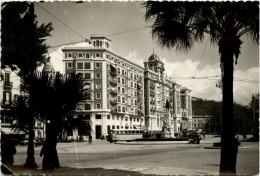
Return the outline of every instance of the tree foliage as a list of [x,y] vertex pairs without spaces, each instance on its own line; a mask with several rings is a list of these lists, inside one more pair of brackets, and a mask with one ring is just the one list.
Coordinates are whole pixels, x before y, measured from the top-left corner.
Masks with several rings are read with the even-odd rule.
[[50,36],[50,33],[53,29],[51,23],[38,25],[38,23],[36,20],[36,16],[34,13],[34,3],[29,4],[28,2],[6,2],[2,4],[1,19],[1,38],[2,42],[1,43],[2,48],[1,55],[2,53],[1,62],[1,68],[8,66],[13,70],[18,70],[22,72],[26,73],[30,70],[34,70],[44,62],[46,58],[45,55],[47,52],[48,47],[46,43],[45,44],[46,37]]

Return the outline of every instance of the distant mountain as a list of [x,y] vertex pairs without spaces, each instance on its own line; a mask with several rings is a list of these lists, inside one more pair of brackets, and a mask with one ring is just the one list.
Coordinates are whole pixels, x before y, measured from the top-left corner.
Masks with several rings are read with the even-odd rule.
[[[212,116],[212,120],[216,123],[221,124],[222,104],[222,102],[218,102],[213,100],[205,100],[200,98],[194,97],[192,97],[192,106],[193,116],[205,116],[207,115]],[[253,119],[252,112],[248,106],[246,106],[236,103],[234,103],[234,121],[235,129],[238,133],[242,134],[242,132],[251,133],[252,135],[252,124],[254,123]],[[221,128],[220,126],[219,131]]]

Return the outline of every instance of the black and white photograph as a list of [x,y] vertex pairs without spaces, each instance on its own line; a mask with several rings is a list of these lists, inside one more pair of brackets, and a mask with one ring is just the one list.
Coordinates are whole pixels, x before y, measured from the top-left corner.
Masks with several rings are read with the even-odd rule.
[[259,1],[105,1],[90,1],[1,1],[1,159],[1,175],[141,175],[259,175]]

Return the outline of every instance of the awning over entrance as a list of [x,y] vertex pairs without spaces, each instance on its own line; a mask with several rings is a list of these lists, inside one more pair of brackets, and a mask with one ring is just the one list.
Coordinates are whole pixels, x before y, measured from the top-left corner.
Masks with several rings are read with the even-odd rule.
[[4,134],[25,134],[25,132],[19,131],[20,132],[16,131],[15,131],[10,128],[1,128],[0,131]]

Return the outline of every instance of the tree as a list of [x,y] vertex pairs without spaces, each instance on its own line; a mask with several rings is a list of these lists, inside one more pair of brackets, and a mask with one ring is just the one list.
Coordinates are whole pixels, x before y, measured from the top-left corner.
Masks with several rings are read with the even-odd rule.
[[[1,32],[2,46],[1,68],[3,69],[9,67],[13,70],[19,70],[19,77],[22,74],[27,74],[34,71],[37,67],[43,63],[46,58],[45,55],[47,52],[48,47],[45,43],[45,37],[50,36],[50,32],[53,30],[51,22],[46,25],[44,23],[39,26],[36,20],[36,16],[34,13],[34,4],[25,2],[7,2],[3,3],[1,12],[2,16],[2,28]],[[34,157],[33,136],[33,120],[34,122],[33,112],[31,112],[31,116],[27,117],[32,121],[28,121],[29,135],[29,141],[28,146],[26,163],[23,165],[26,167],[37,167]],[[27,103],[28,106],[33,105],[28,102]],[[29,106],[29,110],[32,108]]]
[[34,137],[34,132],[33,128],[34,124],[34,117],[35,113],[34,112],[31,108],[28,101],[28,97],[19,96],[13,103],[11,107],[11,110],[12,114],[11,119],[14,123],[13,122],[12,128],[16,130],[17,131],[23,131],[30,135],[29,136],[27,152],[27,156],[26,161],[24,165],[25,168],[36,168],[37,166],[34,156],[34,145],[33,141]]
[[43,161],[43,167],[50,169],[52,169],[55,167],[59,167],[58,157],[56,148],[58,135],[62,132],[64,121],[68,122],[73,120],[72,116],[74,112],[80,103],[90,96],[89,91],[85,89],[85,83],[83,79],[80,75],[73,74],[69,74],[63,75],[59,73],[49,74],[38,72],[33,72],[33,74],[25,74],[21,75],[22,81],[21,86],[21,90],[26,93],[29,97],[28,99],[31,109],[39,114],[38,118],[43,121],[46,125],[46,139],[43,147],[44,149],[49,148],[44,152],[44,156],[46,156]]
[[34,70],[43,63],[46,58],[45,55],[47,52],[48,47],[44,42],[46,37],[50,36],[50,32],[53,30],[51,22],[46,25],[44,23],[39,26],[36,20],[36,16],[34,13],[34,4],[26,2],[5,2],[2,6],[2,12],[1,10],[2,18],[2,26],[1,30],[2,34],[1,36],[2,42],[1,44],[2,48],[1,67],[2,69],[8,66],[13,70],[18,70],[21,72],[26,73],[30,71],[30,70]]
[[220,164],[220,173],[236,173],[236,163],[237,147],[234,135],[233,97],[233,78],[234,62],[236,65],[242,42],[240,37],[248,33],[251,37],[258,45],[259,33],[258,27],[259,21],[259,12],[258,2],[155,2],[149,1],[145,3],[146,9],[145,20],[155,20],[152,29],[152,36],[156,37],[160,45],[167,48],[174,48],[187,51],[192,47],[194,42],[199,42],[203,40],[206,34],[210,37],[212,43],[218,45],[219,49],[222,77],[223,90],[222,109],[221,155]]
[[259,141],[259,118],[258,120],[259,114],[259,94],[254,94],[256,95],[252,95],[252,97],[251,101],[249,105],[253,115],[252,121],[253,127],[253,139],[257,141]]

